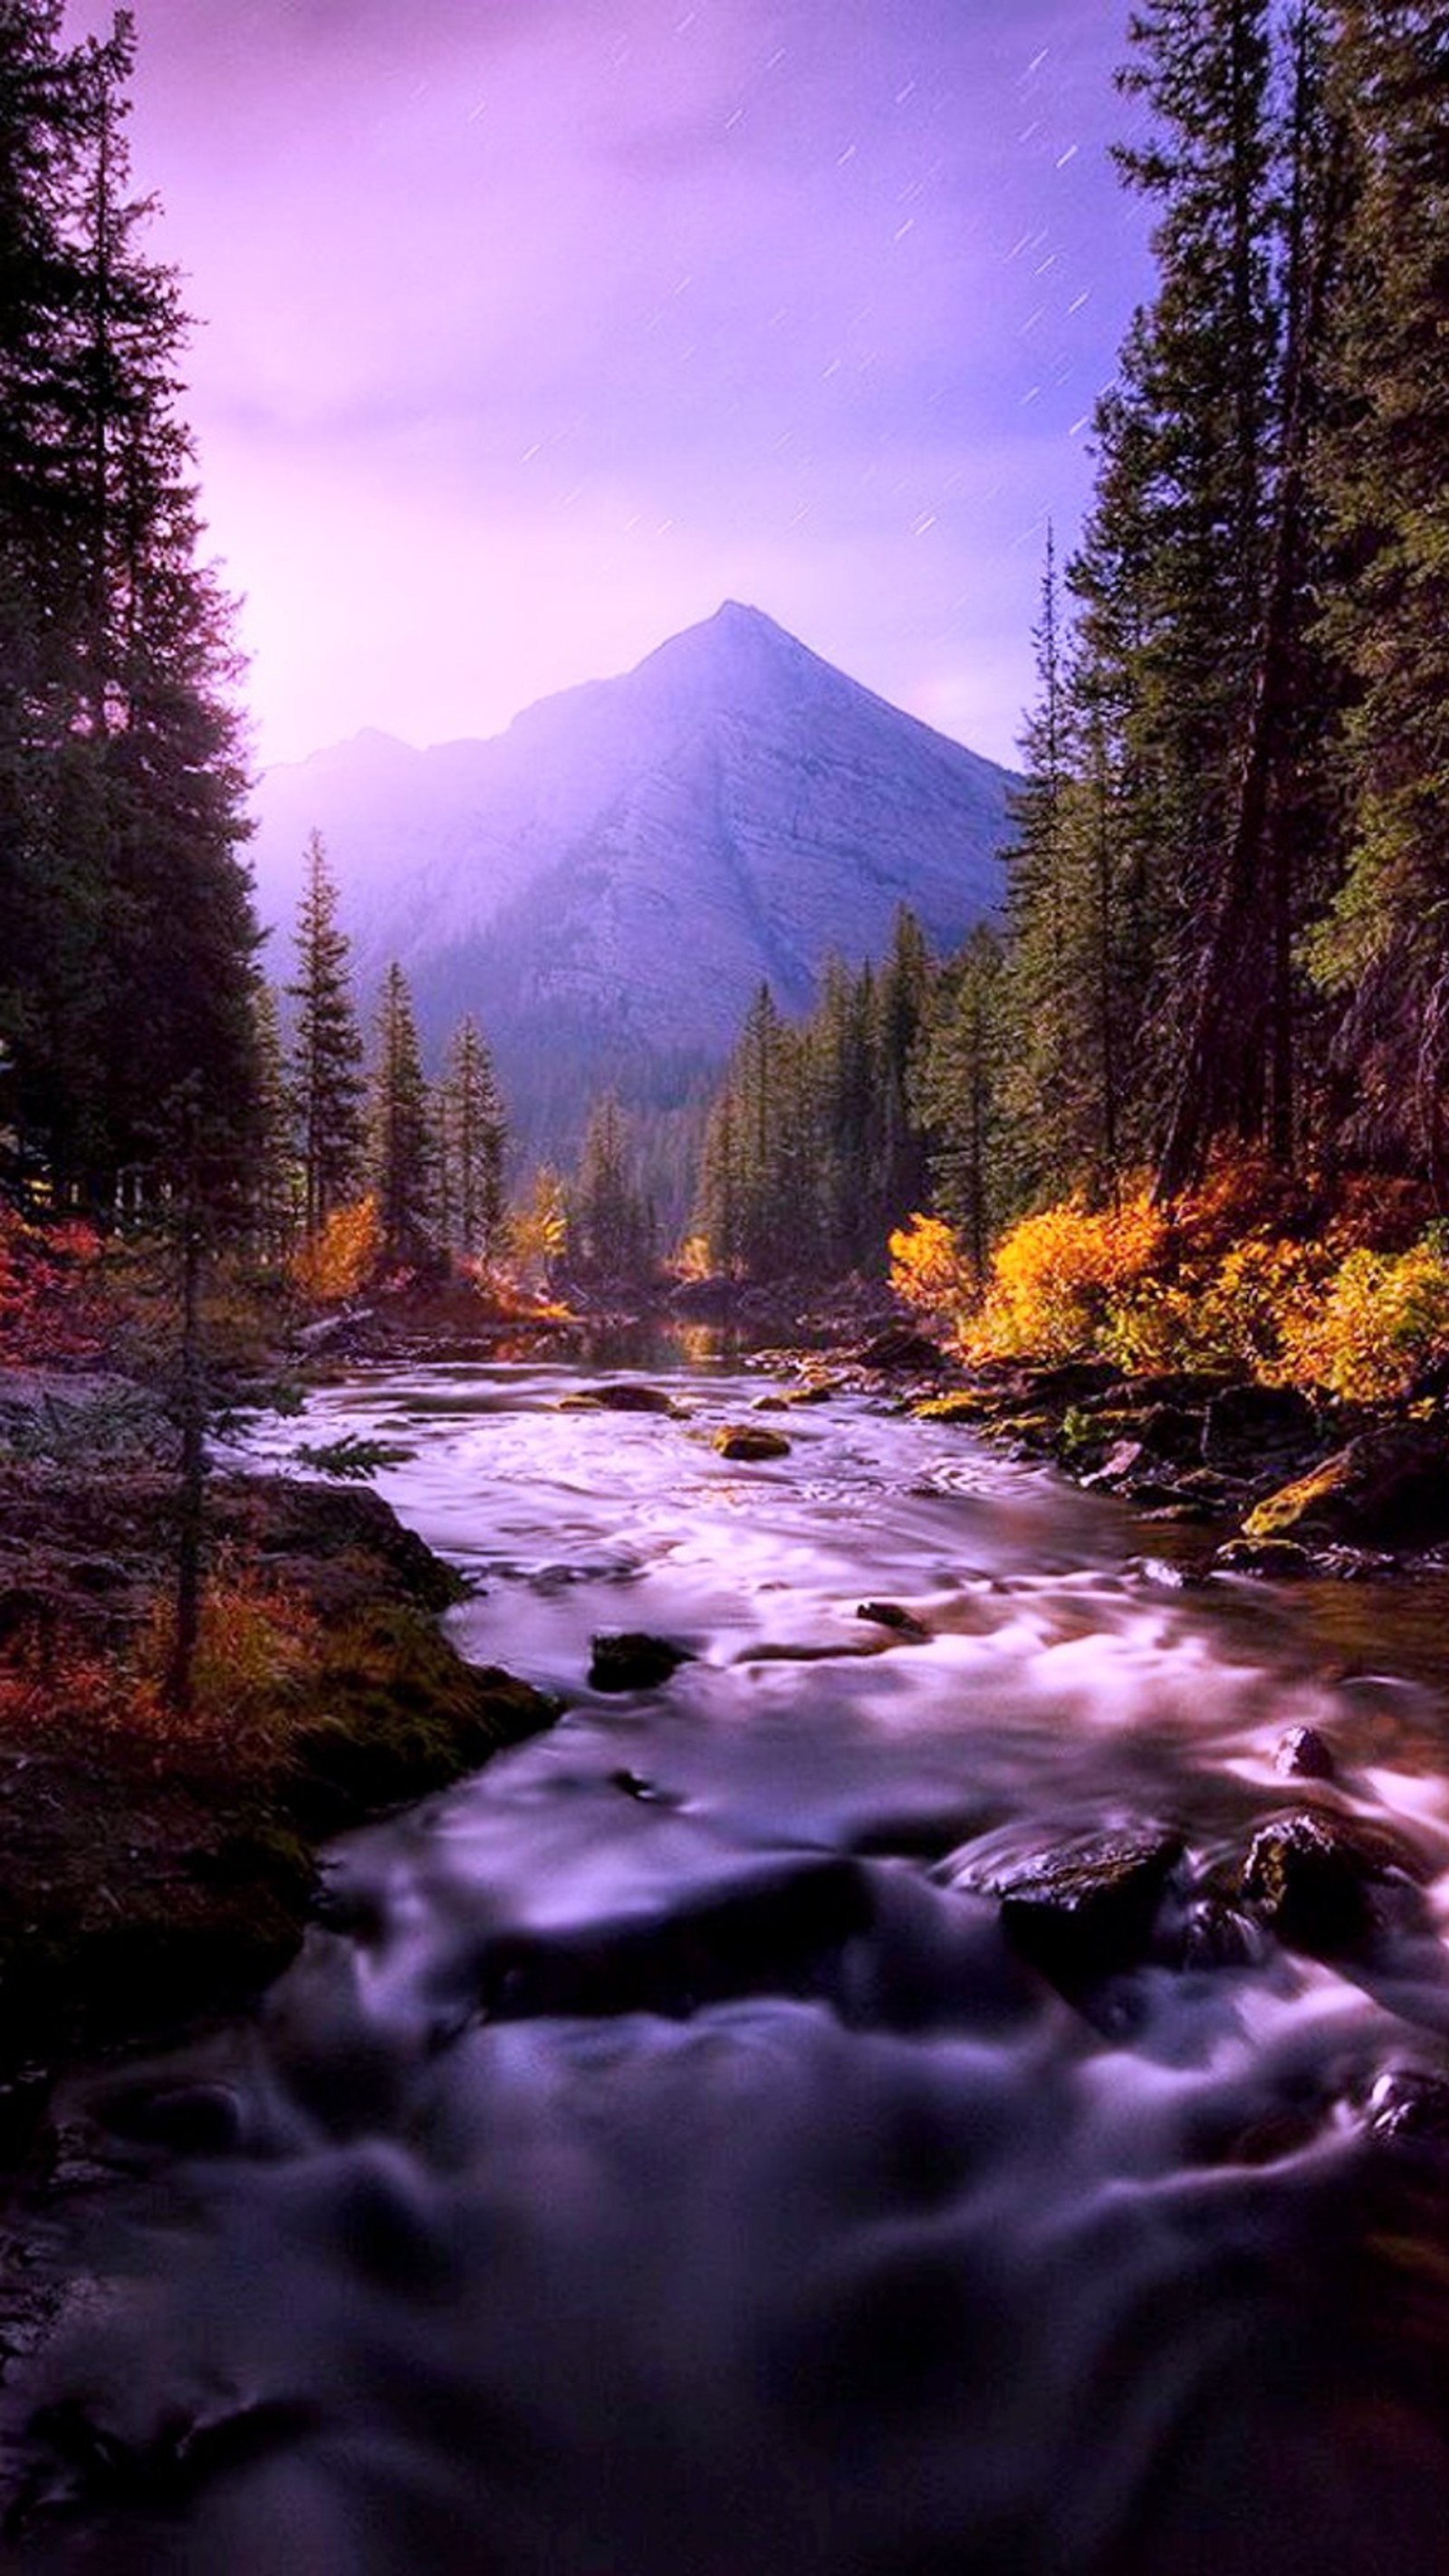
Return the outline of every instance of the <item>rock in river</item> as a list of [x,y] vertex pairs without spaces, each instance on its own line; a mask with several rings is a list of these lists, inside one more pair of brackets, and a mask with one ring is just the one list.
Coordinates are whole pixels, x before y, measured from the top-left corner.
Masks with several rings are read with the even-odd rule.
[[690,1650],[669,1640],[642,1632],[595,1633],[591,1641],[590,1687],[598,1691],[617,1692],[652,1688],[668,1680],[681,1664],[695,1659]]
[[997,1898],[1004,1928],[1018,1949],[1055,1981],[1068,1987],[1088,1984],[1138,1963],[1143,1953],[1169,1875],[1182,1850],[1181,1837],[1167,1827],[1147,1819],[1095,1824],[1044,1843],[1020,1825],[1012,1825],[955,1855],[943,1871],[953,1887]]
[[727,1460],[750,1463],[767,1461],[789,1455],[792,1443],[785,1435],[758,1425],[734,1424],[721,1426],[712,1436],[712,1446]]
[[1241,1892],[1289,1947],[1330,1958],[1359,1948],[1377,1929],[1373,1892],[1396,1878],[1404,1888],[1412,1883],[1403,1855],[1382,1836],[1370,1836],[1330,1811],[1306,1808],[1271,1819],[1255,1833],[1241,1873]]

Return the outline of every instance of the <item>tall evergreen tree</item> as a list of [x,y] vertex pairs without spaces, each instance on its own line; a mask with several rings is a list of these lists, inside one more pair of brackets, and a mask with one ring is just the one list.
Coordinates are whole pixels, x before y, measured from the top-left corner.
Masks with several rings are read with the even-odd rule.
[[958,1231],[978,1287],[985,1281],[991,1239],[1005,1207],[1002,1102],[1005,1055],[1001,1022],[1002,952],[1000,939],[984,924],[972,933],[962,952],[936,989],[927,1036],[918,1058],[914,1088],[921,1125],[929,1137],[936,1206]]
[[352,997],[349,970],[350,944],[338,921],[338,894],[320,834],[313,830],[306,845],[304,886],[296,926],[296,978],[286,989],[296,1006],[291,1062],[291,1095],[298,1133],[303,1179],[303,1227],[309,1241],[317,1235],[333,1210],[354,1195],[362,1172],[364,1136],[363,1047]]
[[377,1006],[374,1055],[369,1090],[367,1176],[377,1207],[384,1258],[394,1262],[415,1265],[433,1251],[433,1143],[429,1114],[429,1100],[410,990],[400,965],[394,960],[386,971]]
[[629,1126],[615,1096],[610,1092],[594,1103],[568,1199],[568,1262],[579,1277],[606,1280],[635,1279],[648,1272],[656,1256],[652,1217],[637,1184]]
[[442,1194],[447,1213],[442,1232],[449,1245],[467,1257],[493,1261],[501,1252],[506,1213],[504,1169],[507,1140],[506,1116],[491,1053],[472,1016],[465,1017],[453,1034],[439,1100]]

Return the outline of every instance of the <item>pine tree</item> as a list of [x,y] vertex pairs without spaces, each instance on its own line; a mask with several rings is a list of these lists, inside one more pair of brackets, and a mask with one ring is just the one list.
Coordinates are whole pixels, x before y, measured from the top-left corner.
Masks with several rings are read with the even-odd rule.
[[377,1208],[385,1260],[415,1266],[434,1249],[432,1226],[432,1141],[428,1095],[410,989],[396,960],[387,969],[379,997],[375,1025],[375,1048],[369,1091],[367,1177]]
[[929,1137],[936,1207],[957,1230],[978,1288],[986,1279],[991,1239],[1004,1208],[1002,1143],[1003,1037],[1001,1022],[1002,948],[992,928],[982,924],[973,933],[936,990],[927,1035],[918,1059],[914,1087],[918,1116]]
[[296,933],[296,979],[285,988],[297,1005],[291,1060],[291,1096],[299,1139],[303,1178],[303,1228],[309,1242],[319,1234],[329,1215],[355,1193],[361,1175],[364,1144],[362,1047],[349,982],[350,945],[338,922],[338,897],[320,834],[313,830],[306,845],[304,885]]
[[657,1256],[651,1215],[638,1188],[630,1131],[616,1097],[610,1092],[595,1103],[589,1119],[572,1188],[568,1195],[568,1258],[570,1269],[582,1278],[608,1281],[638,1279],[648,1272]]
[[468,1258],[494,1261],[501,1251],[506,1211],[504,1170],[507,1142],[506,1115],[491,1054],[473,1018],[465,1017],[453,1035],[439,1101],[442,1192],[447,1214],[441,1229],[448,1245]]
[[924,1141],[909,1107],[910,1072],[922,1035],[935,973],[922,928],[909,907],[901,905],[895,919],[892,940],[879,980],[879,1054],[878,1087],[880,1126],[879,1166],[875,1176],[875,1239],[883,1242],[890,1229],[923,1202],[928,1181]]

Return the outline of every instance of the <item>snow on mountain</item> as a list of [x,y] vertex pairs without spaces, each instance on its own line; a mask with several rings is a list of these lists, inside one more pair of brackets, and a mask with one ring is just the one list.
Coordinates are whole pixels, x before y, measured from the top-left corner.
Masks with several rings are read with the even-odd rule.
[[266,775],[259,790],[255,861],[261,919],[277,926],[272,971],[284,965],[308,831],[321,829],[338,879],[362,994],[369,997],[391,957],[408,972],[425,1036],[436,1044],[461,1011],[471,1008],[494,1040],[512,1085],[542,1096],[606,1078],[658,1098],[660,1066],[700,1066],[728,1050],[753,991],[766,979],[787,1011],[809,1006],[820,966],[833,948],[854,963],[885,951],[898,904],[910,903],[935,946],[948,949],[999,902],[1010,773],[898,711],[811,653],[759,611],[727,602],[712,618],[665,643],[626,676],[573,688],[523,711],[501,737],[416,750],[375,731]]

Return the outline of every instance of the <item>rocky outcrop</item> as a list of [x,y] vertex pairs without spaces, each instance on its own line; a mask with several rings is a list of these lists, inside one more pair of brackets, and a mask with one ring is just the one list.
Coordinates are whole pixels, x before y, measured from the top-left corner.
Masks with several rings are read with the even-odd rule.
[[1338,1541],[1373,1544],[1411,1537],[1422,1542],[1449,1534],[1449,1444],[1439,1426],[1413,1422],[1393,1424],[1359,1435],[1314,1468],[1258,1501],[1243,1523],[1245,1537],[1253,1540]]

